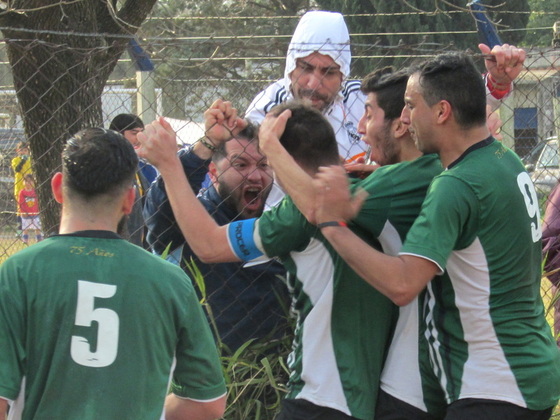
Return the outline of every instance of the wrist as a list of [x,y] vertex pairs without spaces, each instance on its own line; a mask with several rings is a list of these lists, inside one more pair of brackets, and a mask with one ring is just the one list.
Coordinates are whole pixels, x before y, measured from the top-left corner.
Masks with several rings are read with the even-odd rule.
[[217,146],[210,140],[208,136],[205,135],[198,140],[201,144],[212,152],[216,152],[217,148]]
[[318,228],[321,229],[328,227],[346,227],[348,226],[346,222],[345,221],[341,221],[333,220],[334,221],[330,221],[319,223],[317,225]]
[[504,96],[510,91],[511,87],[511,82],[505,83],[495,81],[491,74],[487,74],[487,86],[489,90],[492,94],[494,96],[498,99],[500,99]]

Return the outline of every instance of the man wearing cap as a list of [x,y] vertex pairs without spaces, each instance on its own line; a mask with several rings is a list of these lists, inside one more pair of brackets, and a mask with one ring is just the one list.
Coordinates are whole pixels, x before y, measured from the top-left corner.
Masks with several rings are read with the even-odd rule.
[[[158,174],[154,167],[143,161],[139,161],[136,177],[136,199],[133,210],[128,217],[126,225],[121,227],[121,234],[131,242],[139,246],[147,248],[147,245],[144,240],[145,236],[144,229],[144,220],[142,214],[143,202],[142,198],[152,182]],[[110,123],[109,129],[118,132],[124,136],[132,145],[136,149],[138,145],[137,137],[138,133],[144,130],[144,123],[136,114],[118,114]]]

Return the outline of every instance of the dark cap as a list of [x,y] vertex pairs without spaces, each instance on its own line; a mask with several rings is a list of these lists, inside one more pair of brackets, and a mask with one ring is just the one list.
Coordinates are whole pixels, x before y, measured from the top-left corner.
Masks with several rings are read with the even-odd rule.
[[109,129],[116,131],[122,134],[127,130],[131,130],[137,128],[144,128],[144,124],[142,120],[138,116],[134,114],[119,114],[112,120],[110,124]]

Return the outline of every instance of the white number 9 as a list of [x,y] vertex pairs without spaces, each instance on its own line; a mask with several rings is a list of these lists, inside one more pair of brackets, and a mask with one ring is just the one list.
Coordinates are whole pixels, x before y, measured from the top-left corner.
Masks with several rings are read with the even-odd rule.
[[522,172],[518,175],[517,180],[518,186],[524,198],[524,200],[529,217],[534,220],[531,221],[531,229],[533,242],[536,242],[541,239],[542,235],[539,208],[538,198],[533,184],[528,173],[526,172]]

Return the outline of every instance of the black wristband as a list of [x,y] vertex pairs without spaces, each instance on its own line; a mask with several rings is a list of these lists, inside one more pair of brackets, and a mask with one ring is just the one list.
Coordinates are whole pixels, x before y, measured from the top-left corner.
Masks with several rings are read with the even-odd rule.
[[317,226],[320,230],[321,229],[325,227],[329,227],[331,226],[338,227],[347,227],[347,225],[345,222],[341,221],[327,221],[329,222],[325,222],[317,224]]
[[213,152],[215,152],[217,149],[218,148],[209,142],[205,140],[205,135],[203,138],[202,136],[199,140],[203,146],[204,145],[207,148]]

